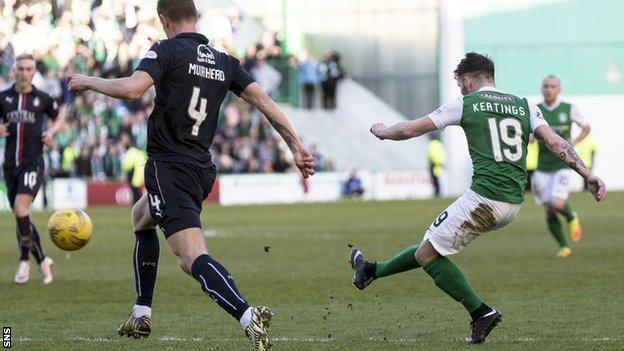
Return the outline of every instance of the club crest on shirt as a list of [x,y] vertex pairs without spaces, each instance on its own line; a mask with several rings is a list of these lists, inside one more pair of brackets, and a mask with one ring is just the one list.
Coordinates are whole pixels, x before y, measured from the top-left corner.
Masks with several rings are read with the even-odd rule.
[[13,97],[7,97],[9,96],[5,97],[5,101],[10,104],[11,103],[13,102]]
[[558,118],[560,123],[564,123],[567,122],[568,118],[568,115],[567,114],[562,112],[563,113],[559,113]]
[[33,103],[34,107],[38,107],[40,105],[40,101],[38,97],[35,97],[34,101],[33,99]]
[[156,52],[151,50],[144,55],[144,58],[149,59],[156,59],[158,57]]
[[197,46],[197,58],[198,62],[203,62],[214,65],[216,63],[215,61],[215,57],[214,55],[208,46],[204,44]]

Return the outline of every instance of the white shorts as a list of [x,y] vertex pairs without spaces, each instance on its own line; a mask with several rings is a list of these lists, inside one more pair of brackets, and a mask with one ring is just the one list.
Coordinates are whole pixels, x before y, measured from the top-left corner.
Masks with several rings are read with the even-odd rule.
[[572,170],[568,169],[563,169],[553,172],[547,172],[535,171],[533,175],[531,187],[532,191],[535,195],[535,200],[537,204],[545,204],[550,202],[554,198],[567,199],[570,191],[570,184],[572,176]]
[[486,198],[469,189],[465,193],[446,209],[432,224],[425,234],[423,241],[428,239],[436,250],[444,257],[459,252],[481,234],[490,231],[503,227],[512,221],[520,209],[521,205],[497,201]]

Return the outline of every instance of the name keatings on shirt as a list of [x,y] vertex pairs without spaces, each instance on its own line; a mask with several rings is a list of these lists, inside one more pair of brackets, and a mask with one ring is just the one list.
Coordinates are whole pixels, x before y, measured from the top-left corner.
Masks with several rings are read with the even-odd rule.
[[207,79],[215,80],[220,81],[225,81],[225,73],[221,70],[213,68],[206,67],[202,65],[191,63],[189,63],[188,73]]
[[15,111],[11,111],[6,114],[5,120],[10,123],[25,123],[34,124],[36,120],[35,114],[36,113],[31,111],[25,110],[13,110]]
[[506,103],[490,102],[478,102],[472,104],[473,112],[493,112],[503,114],[508,114],[522,116],[526,116],[527,112],[525,108],[521,106],[505,104]]

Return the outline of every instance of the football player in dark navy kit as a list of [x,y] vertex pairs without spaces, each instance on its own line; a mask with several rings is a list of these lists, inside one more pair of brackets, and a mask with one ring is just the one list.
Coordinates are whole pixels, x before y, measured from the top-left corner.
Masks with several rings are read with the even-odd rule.
[[[18,285],[28,282],[30,275],[29,251],[40,266],[43,284],[50,284],[53,280],[52,270],[53,260],[44,254],[37,229],[30,219],[31,206],[43,181],[43,145],[52,145],[52,137],[62,126],[63,118],[59,116],[59,110],[57,102],[44,92],[38,90],[31,84],[36,71],[36,62],[33,56],[24,54],[16,57],[13,69],[15,84],[7,90],[0,92],[0,137],[6,137],[6,144],[3,169],[5,178],[9,203],[16,218],[18,243],[20,251],[20,262],[14,280]],[[46,117],[55,120],[46,131],[43,130]]]
[[148,51],[131,77],[110,80],[79,75],[68,76],[70,90],[77,92],[91,90],[120,99],[137,99],[153,84],[156,89],[155,107],[148,121],[148,162],[144,173],[147,192],[133,208],[133,221],[136,238],[134,254],[135,283],[138,297],[132,315],[119,329],[119,334],[137,338],[150,335],[151,306],[159,255],[159,249],[155,226],[161,227],[183,271],[195,278],[203,290],[226,311],[239,321],[251,341],[254,350],[267,350],[271,348],[267,332],[272,314],[268,307],[250,307],[236,286],[232,277],[224,267],[207,253],[201,228],[200,215],[202,201],[209,193],[216,176],[209,149],[216,129],[219,109],[227,92],[231,91],[259,109],[285,141],[294,155],[295,163],[305,178],[314,173],[312,157],[299,140],[287,118],[279,108],[242,67],[237,59],[212,48],[204,36],[196,33],[197,12],[193,0],[158,0],[157,10],[168,40],[159,41]]

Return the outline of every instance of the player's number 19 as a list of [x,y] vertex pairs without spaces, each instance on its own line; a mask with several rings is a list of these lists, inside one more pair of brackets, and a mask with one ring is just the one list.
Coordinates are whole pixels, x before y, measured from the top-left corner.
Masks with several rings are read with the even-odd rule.
[[[198,136],[199,132],[199,128],[206,118],[207,116],[206,109],[207,105],[207,101],[204,97],[200,99],[200,87],[193,87],[193,90],[189,106],[187,111],[189,116],[196,121],[192,128],[191,134],[194,136]],[[199,101],[199,110],[196,109],[198,104]]]
[[[492,150],[496,162],[503,162],[503,155],[508,160],[512,162],[516,162],[522,158],[523,151],[522,148],[522,126],[517,120],[510,118],[503,119],[499,122],[494,118],[489,118],[488,122],[491,136]],[[504,148],[501,147],[501,141],[508,147]],[[509,135],[509,129],[512,129],[512,136]]]

